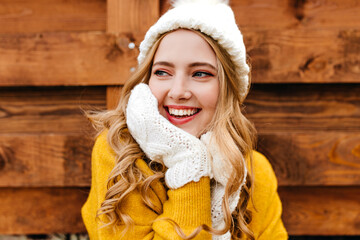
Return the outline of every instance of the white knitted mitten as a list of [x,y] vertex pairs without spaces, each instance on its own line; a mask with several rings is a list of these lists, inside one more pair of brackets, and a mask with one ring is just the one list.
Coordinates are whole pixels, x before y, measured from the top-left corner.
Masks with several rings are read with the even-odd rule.
[[[212,173],[216,181],[214,185],[211,186],[211,205],[212,227],[218,230],[222,229],[225,226],[224,215],[222,211],[222,202],[224,197],[225,191],[225,187],[231,173],[231,166],[227,167],[225,162],[222,160],[224,159],[214,138],[213,140],[211,131],[201,136],[201,140],[207,147],[212,157]],[[247,169],[245,166],[244,173],[244,178],[237,191],[232,194],[229,198],[229,204],[230,212],[233,213],[239,201],[240,197],[240,193],[242,188],[246,181]],[[212,239],[215,240],[231,240],[231,235],[229,230],[228,232],[222,235],[218,236],[214,235]]]
[[168,187],[174,189],[181,187],[192,181],[198,182],[202,176],[211,176],[210,157],[207,152],[205,144],[194,136],[173,125],[165,118],[159,114],[157,99],[152,93],[148,85],[144,84],[138,84],[132,91],[128,103],[126,111],[127,125],[131,134],[149,159],[162,161],[168,169],[165,174],[165,180]]

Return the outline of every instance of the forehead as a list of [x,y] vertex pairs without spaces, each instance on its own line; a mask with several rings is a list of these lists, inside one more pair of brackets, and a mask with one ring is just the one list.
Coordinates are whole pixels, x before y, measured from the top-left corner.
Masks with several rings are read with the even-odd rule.
[[161,41],[157,50],[155,54],[154,61],[179,61],[196,62],[200,61],[203,62],[207,62],[216,65],[216,56],[212,48],[205,39],[198,34],[192,31],[183,29],[180,29],[173,32],[167,34]]

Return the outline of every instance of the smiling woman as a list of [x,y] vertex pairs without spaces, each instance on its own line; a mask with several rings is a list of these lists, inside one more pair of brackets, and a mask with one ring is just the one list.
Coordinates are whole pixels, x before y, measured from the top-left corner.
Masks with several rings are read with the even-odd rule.
[[158,101],[158,106],[160,114],[166,118],[174,125],[195,136],[199,137],[209,125],[214,115],[219,93],[219,81],[217,71],[217,59],[215,53],[207,42],[197,34],[192,31],[181,29],[168,34],[163,38],[155,55],[150,77],[149,82],[149,86],[152,92]]
[[254,150],[255,128],[243,115],[241,109],[249,88],[249,67],[246,62],[246,53],[241,34],[236,24],[232,10],[223,0],[183,0],[174,2],[174,7],[162,16],[157,23],[150,28],[140,46],[139,65],[134,74],[124,85],[121,100],[115,110],[87,113],[99,133],[92,155],[92,183],[90,195],[82,210],[83,218],[91,239],[242,239],[277,240],[288,239],[281,218],[281,204],[277,191],[276,177],[267,159]]

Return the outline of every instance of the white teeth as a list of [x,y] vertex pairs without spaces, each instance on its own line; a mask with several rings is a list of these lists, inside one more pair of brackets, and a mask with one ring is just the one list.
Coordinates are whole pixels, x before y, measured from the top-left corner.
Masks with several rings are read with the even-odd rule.
[[195,109],[180,109],[168,108],[169,113],[172,115],[181,117],[184,116],[189,116],[193,115],[198,112],[198,110],[194,108]]

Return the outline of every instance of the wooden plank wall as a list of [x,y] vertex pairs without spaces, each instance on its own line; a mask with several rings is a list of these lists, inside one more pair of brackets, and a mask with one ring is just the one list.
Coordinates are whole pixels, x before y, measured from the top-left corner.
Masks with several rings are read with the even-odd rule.
[[[170,5],[164,0],[82,0],[78,1],[50,0],[1,0],[0,5],[0,234],[24,234],[75,233],[85,231],[80,215],[80,208],[87,196],[90,183],[90,157],[93,131],[82,114],[82,109],[111,107],[116,104],[118,88],[127,79],[136,63],[137,49],[127,47],[131,41],[138,47],[146,30]],[[259,133],[258,149],[267,156],[273,165],[279,181],[279,191],[284,207],[283,220],[290,234],[294,236],[309,235],[360,235],[360,13],[360,2],[355,0],[232,0],[231,5],[234,10],[238,24],[242,30],[252,65],[252,89],[246,101],[246,114],[255,124]]]

